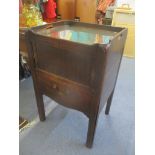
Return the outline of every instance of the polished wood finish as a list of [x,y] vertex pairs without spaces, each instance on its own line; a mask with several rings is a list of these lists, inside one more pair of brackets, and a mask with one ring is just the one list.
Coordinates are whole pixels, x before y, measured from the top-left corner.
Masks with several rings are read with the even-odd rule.
[[[86,146],[90,148],[92,147],[99,114],[107,102],[106,114],[110,113],[109,112],[111,103],[120,65],[127,33],[127,29],[114,27],[105,26],[93,24],[88,24],[79,22],[67,21],[59,22],[38,27],[31,30],[26,33],[27,46],[30,63],[34,85],[35,92],[36,96],[39,115],[41,121],[45,121],[45,113],[43,100],[41,95],[47,95],[60,104],[67,107],[75,109],[82,112],[88,117],[89,121],[87,137]],[[109,31],[116,32],[116,34],[111,41],[107,44],[101,44],[97,43],[91,44],[85,44],[59,39],[54,38],[38,34],[39,31],[51,27],[56,27],[59,25],[67,25],[65,24],[80,25],[87,27],[101,29]]]

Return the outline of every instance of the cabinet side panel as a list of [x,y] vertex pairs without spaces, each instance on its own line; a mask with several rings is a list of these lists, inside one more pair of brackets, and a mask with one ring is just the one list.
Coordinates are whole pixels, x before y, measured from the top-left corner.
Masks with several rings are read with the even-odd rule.
[[110,45],[109,47],[106,51],[105,65],[105,69],[103,81],[103,85],[102,90],[100,104],[100,111],[101,111],[104,105],[108,99],[108,98],[114,89],[116,84],[118,74],[121,62],[122,57],[125,44],[126,37],[127,33],[127,29],[126,31],[122,31],[124,32],[113,40],[112,40]]

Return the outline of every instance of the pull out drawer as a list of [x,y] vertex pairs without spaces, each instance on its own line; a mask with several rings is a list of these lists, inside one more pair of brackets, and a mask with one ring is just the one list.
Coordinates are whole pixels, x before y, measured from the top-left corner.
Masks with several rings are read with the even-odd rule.
[[89,110],[92,98],[92,94],[90,89],[88,87],[77,83],[63,78],[47,72],[41,70],[37,70],[37,78],[39,85],[40,89],[42,92],[44,94],[50,97],[57,102],[62,105],[79,110],[87,114],[88,109]]

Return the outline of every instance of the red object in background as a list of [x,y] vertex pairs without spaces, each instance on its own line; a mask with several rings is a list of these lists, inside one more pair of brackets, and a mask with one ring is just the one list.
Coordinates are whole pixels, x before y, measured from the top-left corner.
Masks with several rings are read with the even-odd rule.
[[55,20],[56,15],[55,11],[56,7],[56,2],[53,0],[48,0],[48,2],[43,3],[44,10],[43,17],[44,21],[49,22],[51,22]]
[[116,1],[114,0],[99,0],[99,1],[98,5],[97,10],[103,12],[101,13],[106,13],[106,9]]

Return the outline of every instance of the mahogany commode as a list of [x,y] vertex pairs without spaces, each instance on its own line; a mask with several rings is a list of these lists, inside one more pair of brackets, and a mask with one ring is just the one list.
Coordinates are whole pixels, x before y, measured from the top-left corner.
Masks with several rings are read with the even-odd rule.
[[88,117],[89,121],[86,146],[88,147],[92,147],[96,127],[99,114],[106,103],[107,103],[105,114],[108,114],[109,112],[112,99],[120,65],[127,33],[127,28],[122,28],[114,27],[70,21],[62,21],[30,29],[26,34],[28,53],[32,75],[40,120],[45,121],[45,113],[43,99],[43,95],[47,95],[58,103],[64,106],[75,109],[84,113]]

